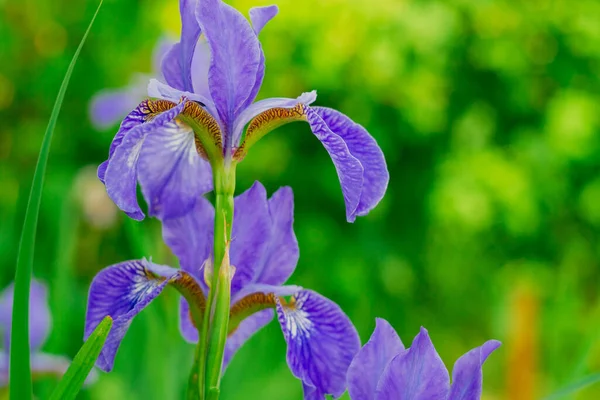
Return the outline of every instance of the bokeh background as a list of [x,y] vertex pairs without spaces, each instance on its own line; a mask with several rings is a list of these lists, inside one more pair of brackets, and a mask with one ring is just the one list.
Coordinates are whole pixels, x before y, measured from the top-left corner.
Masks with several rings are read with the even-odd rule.
[[[484,399],[538,399],[600,369],[599,237],[600,213],[600,2],[592,0],[475,1],[359,0],[279,0],[280,13],[260,35],[267,58],[267,74],[259,97],[292,96],[318,88],[318,104],[337,108],[368,128],[386,153],[391,179],[386,197],[370,215],[348,225],[335,170],[324,150],[305,124],[287,125],[261,140],[238,169],[238,193],[260,179],[271,193],[281,185],[291,185],[296,195],[296,229],[301,251],[300,263],[290,282],[314,289],[338,302],[352,319],[366,342],[378,317],[388,318],[408,345],[421,326],[426,326],[448,368],[463,353],[492,337],[505,343],[485,364]],[[152,74],[152,51],[159,38],[179,35],[178,0],[106,0],[77,64],[56,129],[43,196],[34,267],[35,276],[49,284],[54,324],[45,351],[73,356],[81,345],[87,290],[93,275],[106,265],[146,255],[161,263],[176,263],[161,239],[157,221],[132,222],[114,208],[94,174],[97,165],[106,158],[116,125],[101,131],[91,127],[88,111],[91,97],[101,89],[123,87],[138,79],[136,73]],[[40,143],[61,79],[98,2],[94,1],[0,0],[0,279],[5,286],[12,280],[22,220]],[[193,348],[178,335],[176,291],[168,291],[134,321],[117,357],[114,372],[102,375],[98,383],[81,394],[81,399],[182,399]],[[300,399],[302,387],[285,366],[285,345],[276,322],[250,340],[233,361],[224,378],[222,399]],[[592,386],[568,398],[600,399],[600,388]],[[43,399],[56,382],[50,379],[36,382],[36,393]],[[252,6],[271,4],[264,0],[231,1],[245,13]]]

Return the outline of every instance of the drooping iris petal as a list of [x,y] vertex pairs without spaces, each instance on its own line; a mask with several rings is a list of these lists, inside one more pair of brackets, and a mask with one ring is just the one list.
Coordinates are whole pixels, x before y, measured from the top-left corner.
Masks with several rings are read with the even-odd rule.
[[231,129],[234,119],[253,91],[261,58],[260,44],[257,37],[246,18],[237,10],[219,0],[204,0],[197,3],[196,14],[200,26],[210,46],[212,57],[208,77],[211,95],[225,129],[223,142],[227,145],[231,143]]
[[193,321],[192,316],[189,305],[185,298],[181,297],[180,302],[179,310],[180,316],[180,331],[185,340],[190,343],[197,343],[199,338],[197,329]]
[[[29,341],[32,352],[37,351],[43,344],[46,340],[50,331],[51,319],[50,311],[48,305],[48,297],[46,285],[41,282],[36,280],[32,280],[30,289],[29,308]],[[14,294],[14,283],[11,283],[0,295],[0,326],[4,339],[4,348],[9,350],[12,321],[13,300]]]
[[265,253],[262,268],[255,273],[255,282],[273,285],[280,285],[286,282],[295,269],[299,258],[299,252],[298,243],[293,228],[293,193],[290,187],[283,187],[273,194],[268,201],[268,206],[271,223],[271,240],[269,240],[268,247]]
[[109,316],[113,317],[113,324],[104,346],[96,363],[97,367],[107,372],[112,370],[116,353],[120,344],[128,329],[133,318],[161,293],[168,282],[170,275],[175,275],[178,271],[169,267],[153,264],[145,260],[134,260],[112,265],[99,272],[94,278],[91,284],[88,299],[85,328],[85,340],[89,336],[104,317]]
[[201,269],[205,261],[211,257],[213,243],[214,215],[214,208],[210,202],[203,197],[199,197],[196,202],[193,209],[188,213],[180,217],[162,220],[162,229],[163,239],[178,259],[182,269],[193,275],[199,282],[203,284]]
[[274,314],[273,309],[267,309],[258,312],[243,320],[234,332],[228,336],[226,343],[224,354],[223,371],[224,371],[235,354],[246,341],[261,329],[272,321]]
[[362,194],[365,169],[359,160],[351,153],[347,143],[337,133],[332,131],[328,125],[318,113],[309,107],[306,107],[306,117],[312,131],[321,142],[329,154],[334,164],[339,178],[346,207],[346,217],[349,222],[354,222]]
[[482,368],[483,364],[489,355],[502,344],[496,340],[489,340],[481,346],[471,350],[459,358],[454,365],[452,377],[452,383],[448,400],[480,400],[483,380]]
[[164,57],[162,63],[162,73],[167,83],[171,86],[176,89],[193,92],[191,69],[192,60],[197,42],[201,32],[200,28],[194,14],[196,4],[196,0],[180,0],[180,12],[182,25],[180,42],[174,44]]
[[[116,145],[113,154],[109,158],[104,177],[107,193],[119,208],[132,218],[138,220],[144,219],[144,215],[139,206],[137,199],[136,191],[138,171],[138,160],[145,140],[149,133],[156,131],[173,120],[183,110],[184,104],[184,100],[180,104],[158,115],[151,120],[135,126],[122,135],[121,143]],[[143,109],[147,103],[144,102],[140,105],[142,114],[149,114]]]
[[306,400],[321,400],[326,399],[326,393],[313,386],[307,385],[307,384],[303,382],[302,384],[303,392],[303,399]]
[[368,342],[364,345],[352,361],[347,373],[348,392],[353,400],[374,400],[378,383],[388,363],[397,355],[405,349],[403,344],[393,327],[385,320],[376,318],[376,327]]
[[256,293],[271,294],[279,297],[286,296],[291,296],[303,289],[302,287],[295,285],[273,285],[257,283],[249,283],[231,297],[231,303],[233,306],[237,302],[241,300],[245,297]]
[[107,160],[100,164],[98,171],[98,178],[105,184],[105,176],[108,165],[116,149],[122,142],[125,135],[133,128],[145,122],[148,116],[148,112],[147,103],[144,101],[136,107],[124,118],[117,133],[111,143],[109,150],[109,156]]
[[287,353],[287,362],[293,374],[307,385],[311,386],[324,393],[331,394],[335,397],[341,396],[346,389],[346,372],[353,358],[360,348],[360,340],[355,328],[349,319],[335,303],[313,291],[304,290],[295,295],[295,301],[287,306],[278,301],[277,306],[278,319],[288,346]]
[[155,129],[152,133],[146,136],[138,163],[138,177],[144,196],[148,203],[148,214],[162,219],[171,218],[186,214],[194,205],[198,197],[212,189],[212,174],[210,164],[199,155],[196,148],[194,132],[189,126],[173,121]]
[[386,368],[379,382],[375,399],[380,400],[409,400],[432,399],[445,399],[449,390],[449,377],[448,372],[433,345],[426,330],[423,327],[413,341],[411,347],[393,358]]
[[234,213],[232,233],[232,242],[230,250],[231,263],[236,269],[231,286],[231,293],[232,297],[246,284],[253,282],[258,268],[262,265],[264,255],[271,239],[271,228],[266,190],[259,182],[255,182],[252,187],[234,199]]
[[360,125],[354,122],[345,115],[333,109],[321,107],[314,107],[313,109],[321,118],[332,132],[341,137],[347,146],[350,153],[354,157],[360,162],[364,170],[362,185],[360,193],[359,201],[355,209],[352,210],[353,204],[347,204],[350,212],[348,220],[353,221],[356,216],[364,216],[377,205],[384,195],[389,181],[389,175],[383,153],[374,138]]
[[234,144],[236,144],[240,138],[244,127],[247,124],[256,116],[268,110],[275,108],[292,108],[299,104],[309,105],[316,100],[316,91],[312,91],[301,94],[298,98],[271,98],[260,100],[250,105],[239,114],[234,123],[233,140]]

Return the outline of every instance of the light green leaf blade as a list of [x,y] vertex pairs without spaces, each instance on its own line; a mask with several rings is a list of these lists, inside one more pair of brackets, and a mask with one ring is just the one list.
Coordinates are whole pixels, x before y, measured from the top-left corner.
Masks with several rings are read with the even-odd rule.
[[106,316],[93,332],[80,349],[50,398],[50,400],[67,400],[74,399],[80,390],[93,367],[103,347],[113,323],[111,316]]
[[44,178],[52,137],[65,94],[69,82],[77,59],[94,21],[102,4],[101,0],[91,21],[71,61],[59,90],[48,124],[43,140],[33,179],[27,207],[19,247],[15,275],[14,300],[11,333],[10,362],[10,378],[9,387],[11,400],[32,400],[32,386],[30,360],[29,335],[29,295],[33,265],[34,246]]
[[600,373],[595,373],[581,379],[569,385],[549,396],[543,399],[546,400],[556,400],[565,398],[565,397],[573,394],[582,389],[595,383],[600,382]]

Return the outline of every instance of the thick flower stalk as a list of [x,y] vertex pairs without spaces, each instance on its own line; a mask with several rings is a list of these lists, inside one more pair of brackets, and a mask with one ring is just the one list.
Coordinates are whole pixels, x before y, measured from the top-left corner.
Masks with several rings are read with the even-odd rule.
[[[51,376],[59,378],[65,373],[71,362],[67,357],[46,353],[39,350],[46,341],[50,332],[51,324],[51,316],[48,304],[48,295],[46,285],[39,281],[33,279],[30,290],[29,313],[29,342],[31,350],[31,364],[33,379]],[[0,327],[4,340],[3,345],[4,349],[0,351],[0,388],[8,385],[9,363],[8,349],[10,349],[14,284],[10,284],[0,295]],[[98,373],[93,369],[85,383],[89,384],[95,382]]]
[[349,394],[353,400],[480,400],[483,380],[482,366],[489,355],[500,346],[500,342],[493,340],[487,341],[481,346],[471,350],[459,358],[454,365],[451,384],[447,369],[436,351],[426,329],[422,327],[409,348],[405,348],[401,340],[391,325],[383,319],[377,319],[375,329],[370,339],[357,354],[349,367],[347,379]]
[[[349,319],[335,303],[315,292],[296,286],[283,286],[296,267],[299,251],[293,228],[293,196],[290,188],[281,188],[268,200],[264,186],[257,183],[235,199],[231,247],[224,249],[224,263],[220,270],[231,289],[226,311],[229,321],[225,333],[223,366],[219,363],[219,377],[239,348],[255,333],[270,322],[276,315],[287,344],[287,362],[293,374],[302,381],[306,399],[313,398],[315,392],[340,396],[346,390],[346,372],[360,345],[358,334]],[[191,211],[184,216],[163,221],[163,238],[179,260],[181,269],[158,265],[146,260],[128,261],[107,267],[95,277],[90,288],[86,321],[86,336],[90,334],[105,315],[112,315],[114,324],[96,366],[106,371],[112,369],[117,350],[133,318],[168,286],[172,286],[182,294],[180,308],[181,333],[186,340],[194,344],[201,339],[207,319],[207,296],[211,289],[212,262],[216,258],[213,252],[213,239],[221,233],[211,227],[218,211],[205,198],[199,198]],[[191,383],[201,378],[196,374],[191,373]],[[197,398],[193,386],[189,398]],[[206,387],[207,398],[214,392]]]

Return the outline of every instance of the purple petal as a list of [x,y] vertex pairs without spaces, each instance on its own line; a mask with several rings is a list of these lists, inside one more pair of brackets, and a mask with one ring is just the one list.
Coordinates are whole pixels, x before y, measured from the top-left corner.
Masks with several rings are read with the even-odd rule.
[[331,157],[337,172],[342,187],[342,191],[346,206],[346,214],[348,222],[353,222],[355,218],[362,194],[364,169],[361,163],[350,151],[347,144],[344,139],[330,129],[328,125],[314,109],[306,107],[306,114],[307,120],[314,134],[321,142]]
[[148,214],[162,219],[178,217],[189,212],[195,204],[197,198],[212,190],[212,174],[210,164],[199,155],[196,149],[194,132],[189,126],[174,122],[168,122],[152,131],[145,139],[139,156],[138,167],[138,177],[144,197],[148,203]]
[[175,44],[167,53],[164,57],[162,63],[162,73],[166,81],[171,87],[182,90],[193,92],[191,69],[192,60],[197,41],[200,35],[201,31],[195,16],[194,11],[196,4],[196,0],[180,0],[180,12],[182,25],[180,42]]
[[271,6],[257,7],[252,8],[249,10],[249,14],[253,29],[257,37],[266,24],[277,15],[278,11],[278,7],[275,5],[269,5]]
[[296,98],[269,98],[261,100],[250,105],[239,114],[235,120],[233,134],[233,142],[237,145],[242,133],[244,126],[250,122],[256,116],[263,112],[273,108],[292,108],[299,104],[309,105],[316,100],[316,91],[309,92],[305,92]]
[[378,383],[388,363],[397,355],[405,349],[399,337],[393,327],[385,320],[376,318],[376,327],[368,342],[360,350],[353,360],[348,370],[347,379],[349,396],[355,400],[374,400]]
[[108,164],[116,149],[122,142],[124,137],[130,130],[146,121],[148,115],[147,102],[144,101],[136,107],[124,118],[117,133],[113,139],[110,146],[108,159],[99,166],[98,171],[98,178],[105,184],[105,175]]
[[[345,115],[335,110],[321,107],[312,108],[321,118],[332,132],[340,137],[345,143],[351,155],[359,161],[364,171],[358,204],[347,202],[348,221],[353,222],[356,216],[364,216],[377,205],[385,193],[389,179],[389,174],[383,154],[375,139],[360,125],[355,123]],[[352,186],[347,189],[352,192],[357,189]]]
[[133,260],[110,266],[99,272],[94,278],[91,284],[88,299],[84,339],[87,339],[104,317],[111,316],[114,321],[108,337],[95,366],[107,372],[112,370],[116,353],[121,342],[126,333],[133,318],[161,293],[168,282],[169,275],[177,274],[177,270],[169,267],[156,265],[144,260]]
[[456,362],[453,369],[452,384],[450,391],[449,400],[477,400],[481,397],[483,377],[482,371],[482,367],[488,356],[502,344],[498,341],[494,340],[490,340],[479,347],[471,350],[459,358]]
[[[49,334],[51,323],[51,317],[48,305],[48,297],[46,285],[41,282],[36,280],[32,280],[30,289],[29,308],[29,341],[32,352],[37,351],[43,344],[46,340]],[[3,332],[5,349],[10,349],[10,340],[12,321],[12,315],[14,291],[14,283],[11,283],[0,295],[0,327]]]
[[[115,146],[114,153],[109,158],[108,164],[104,178],[107,191],[108,194],[118,207],[133,219],[140,220],[144,218],[144,214],[141,210],[137,201],[136,189],[138,166],[138,161],[144,142],[148,134],[155,131],[171,121],[182,111],[185,104],[184,101],[167,111],[160,114],[149,121],[135,126],[123,134],[121,143]],[[139,106],[144,107],[145,101]]]
[[[162,62],[166,55],[173,46],[175,44],[174,41],[169,38],[165,37],[161,37],[157,42],[154,47],[152,54],[152,73],[155,77],[159,75],[163,78],[161,69],[162,67]],[[146,86],[147,84],[147,78],[146,80]],[[144,86],[144,90],[147,88]]]
[[122,89],[109,89],[100,91],[92,98],[89,111],[92,124],[96,129],[105,129],[115,124],[127,116],[130,110],[134,109],[145,96],[146,88],[146,81],[141,81]]
[[223,371],[224,371],[235,354],[248,339],[273,320],[274,314],[272,309],[267,309],[258,312],[250,316],[242,321],[234,332],[228,336],[225,348],[223,366]]
[[214,222],[214,209],[211,203],[203,197],[199,197],[196,202],[193,209],[182,217],[167,219],[163,221],[163,239],[173,252],[178,259],[182,269],[188,272],[193,276],[203,285],[204,281],[201,271],[201,269],[205,261],[212,257],[213,236]]
[[190,343],[197,343],[199,338],[197,329],[192,320],[189,305],[185,299],[186,298],[181,297],[180,302],[180,331],[185,340]]
[[192,62],[192,80],[194,93],[201,95],[209,99],[211,99],[210,91],[208,81],[208,77],[211,58],[210,48],[207,41],[203,38],[197,43]]
[[[257,37],[263,28],[278,12],[278,7],[274,5],[270,6],[252,8],[249,13],[253,29]],[[262,46],[259,41],[260,59],[253,86],[249,96],[244,102],[240,110],[242,111],[252,104],[258,93],[262,84],[265,72],[265,58]],[[233,133],[233,143],[237,143],[237,137]]]
[[232,232],[232,241],[230,251],[231,263],[237,268],[232,281],[231,293],[232,297],[243,287],[249,283],[254,282],[257,270],[261,265],[266,250],[271,239],[271,228],[266,190],[259,182],[255,182],[251,188],[235,198],[234,203],[234,214]]
[[415,338],[410,348],[393,358],[386,368],[379,382],[375,399],[380,400],[410,400],[433,399],[445,399],[449,390],[449,377],[448,372],[433,345],[426,330],[423,327]]
[[271,223],[271,239],[268,244],[262,268],[256,275],[255,282],[273,285],[281,285],[286,282],[295,269],[299,258],[299,252],[298,243],[293,228],[293,194],[292,189],[288,187],[284,187],[275,192],[268,202],[269,211]]
[[313,386],[308,385],[303,382],[302,384],[303,392],[303,399],[306,400],[322,400],[326,399],[326,393],[323,392],[317,388]]
[[208,77],[211,95],[223,123],[225,132],[224,144],[231,143],[230,135],[234,119],[253,91],[261,58],[260,44],[256,35],[248,22],[240,12],[219,0],[204,0],[197,3],[196,14],[198,21],[211,49],[212,58]]
[[353,358],[360,348],[360,340],[355,328],[349,319],[335,303],[313,291],[304,290],[295,295],[295,304],[283,305],[278,301],[277,306],[278,319],[282,328],[287,345],[287,361],[292,373],[306,385],[311,386],[324,393],[339,397],[344,393],[346,386],[346,372]]

